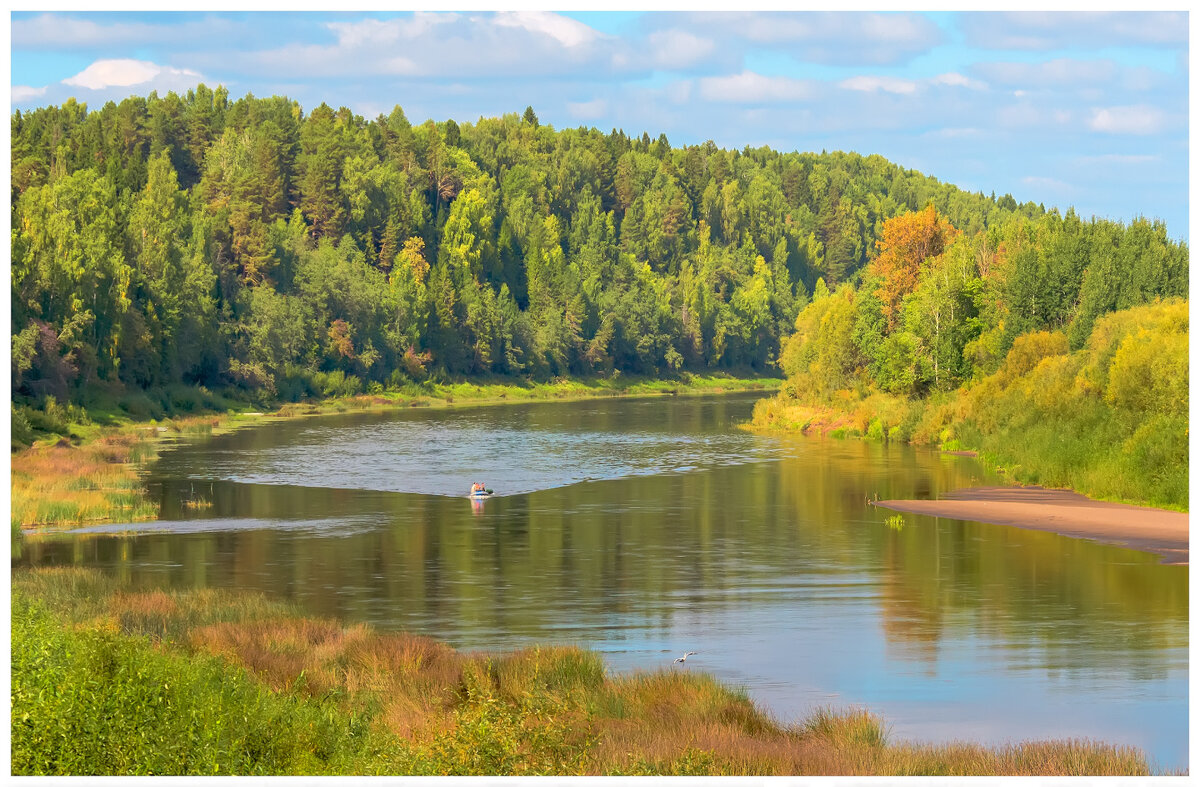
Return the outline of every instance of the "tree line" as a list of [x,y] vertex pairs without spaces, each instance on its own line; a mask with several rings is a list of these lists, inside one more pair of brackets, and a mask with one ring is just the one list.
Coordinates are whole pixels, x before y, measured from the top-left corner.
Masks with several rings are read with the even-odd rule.
[[1082,349],[1102,316],[1162,299],[1188,296],[1188,246],[1170,240],[1162,223],[1138,219],[1127,225],[1101,220],[1083,221],[1071,211],[1064,216],[1053,210],[1036,217],[1013,215],[973,234],[961,231],[931,204],[923,209],[889,219],[883,226],[876,256],[855,280],[833,290],[818,281],[811,304],[801,311],[781,354],[781,366],[789,378],[788,390],[795,398],[828,401],[837,391],[854,389],[865,395],[872,389],[913,398],[950,390],[996,372],[1020,336],[1050,332],[1060,337],[1064,351]]
[[[92,112],[74,100],[12,116],[12,386],[17,399],[85,400],[89,392],[199,385],[286,399],[396,385],[430,376],[668,375],[690,370],[771,369],[809,297],[830,294],[824,310],[845,299],[846,286],[871,296],[843,306],[838,324],[887,387],[949,386],[1023,330],[1042,325],[1085,325],[1103,312],[1162,293],[1186,292],[1186,247],[1169,240],[1161,223],[1088,221],[1029,203],[964,191],[875,156],[671,145],[665,137],[542,126],[533,110],[470,122],[410,124],[400,106],[372,120],[322,104],[308,113],[286,97],[229,99],[225,89],[200,86],[184,95],[133,97]],[[897,217],[922,225],[903,230],[945,260],[934,274],[913,263]]]

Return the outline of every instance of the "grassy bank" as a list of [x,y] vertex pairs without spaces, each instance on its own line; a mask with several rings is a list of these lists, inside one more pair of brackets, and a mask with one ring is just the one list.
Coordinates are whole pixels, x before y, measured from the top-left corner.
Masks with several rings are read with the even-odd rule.
[[753,428],[896,440],[951,450],[969,450],[1017,483],[1069,488],[1098,499],[1188,510],[1188,303],[1177,299],[1112,313],[1098,320],[1086,346],[1072,353],[1064,333],[1039,332],[1020,336],[995,371],[959,389],[916,399],[870,390],[845,389],[826,397],[804,395],[789,381],[778,396],[755,406]]
[[126,593],[98,572],[78,569],[45,569],[14,574],[12,604],[12,761],[15,774],[477,774],[780,775],[784,774],[1089,775],[1150,773],[1144,756],[1133,749],[1079,741],[1037,742],[998,747],[890,743],[883,720],[863,710],[821,710],[800,724],[779,725],[739,692],[693,670],[676,668],[626,676],[608,676],[598,655],[573,648],[536,648],[502,654],[460,653],[429,639],[300,617],[295,610],[255,596],[218,591]]
[[152,400],[141,394],[136,408],[86,412],[77,408],[63,408],[52,402],[45,413],[14,409],[14,418],[23,420],[32,445],[12,453],[11,496],[11,523],[13,531],[72,527],[80,524],[155,519],[157,509],[147,498],[139,477],[141,467],[155,456],[160,444],[269,422],[273,419],[372,409],[480,405],[625,396],[692,395],[776,389],[781,379],[714,376],[690,376],[677,380],[632,379],[561,380],[550,383],[476,382],[412,384],[390,391],[275,406],[261,413],[247,404],[220,412],[197,414],[196,410],[228,401],[204,392],[191,397],[174,390]]
[[70,430],[70,437],[54,436],[14,452],[11,457],[11,525],[14,536],[23,531],[71,527],[86,523],[151,520],[157,518],[157,505],[149,499],[140,477],[140,469],[155,457],[163,442],[217,433],[262,421],[237,413],[169,419],[148,423],[126,422],[104,427],[88,424]]

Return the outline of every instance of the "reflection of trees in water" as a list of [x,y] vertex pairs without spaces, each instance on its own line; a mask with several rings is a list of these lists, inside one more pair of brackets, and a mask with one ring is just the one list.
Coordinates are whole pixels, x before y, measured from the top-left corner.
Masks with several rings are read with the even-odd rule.
[[[880,594],[884,629],[890,642],[902,644],[901,652],[923,660],[932,660],[946,626],[970,627],[976,635],[994,636],[1013,648],[1041,650],[1042,667],[1087,668],[1078,662],[1079,648],[1104,652],[1107,660],[1129,654],[1129,669],[1162,670],[1163,664],[1145,659],[1145,653],[1187,646],[1187,568],[1158,566],[1159,557],[1038,531],[906,514],[907,527],[899,532],[882,526],[885,511],[865,515],[879,521],[866,523],[830,512],[821,520],[840,537],[848,560],[856,549],[877,556],[884,584]],[[888,477],[889,491],[879,491],[880,498],[927,497],[963,484],[960,460],[946,461],[934,453],[916,452]],[[831,487],[839,489],[841,499],[861,498],[861,475],[841,472],[847,466],[832,458],[804,471],[813,483],[788,485],[797,509],[828,511]]]
[[[1049,669],[1086,670],[1092,665],[1079,662],[1080,649],[1104,655],[1104,662],[1146,673],[1138,677],[1160,677],[1167,664],[1146,655],[1187,646],[1187,569],[1157,565],[1158,557],[1043,532],[926,517],[910,517],[913,525],[892,536],[886,559],[885,625],[890,639],[928,641],[930,634],[946,625],[970,626],[977,635],[990,637],[1016,650],[1036,651],[1038,665]],[[924,627],[910,627],[886,623],[916,609],[926,610]]]
[[[467,500],[343,490],[215,484],[207,516],[315,519],[368,515],[380,525],[348,534],[270,530],[30,542],[27,560],[109,565],[130,586],[221,586],[257,590],[300,602],[315,614],[416,630],[459,641],[496,635],[551,640],[563,626],[604,625],[623,618],[648,626],[668,625],[674,615],[751,604],[778,605],[782,614],[807,614],[841,593],[877,594],[883,630],[899,654],[932,664],[945,634],[992,637],[1048,666],[1078,667],[1081,648],[1154,676],[1166,663],[1145,654],[1186,645],[1187,569],[1157,566],[1155,558],[1054,534],[906,515],[907,526],[898,532],[882,525],[887,513],[866,505],[869,498],[931,497],[971,483],[988,482],[971,460],[857,441],[795,439],[784,443],[795,458],[686,474],[627,478],[488,500],[477,516]],[[236,435],[252,442],[262,439],[264,430]]]

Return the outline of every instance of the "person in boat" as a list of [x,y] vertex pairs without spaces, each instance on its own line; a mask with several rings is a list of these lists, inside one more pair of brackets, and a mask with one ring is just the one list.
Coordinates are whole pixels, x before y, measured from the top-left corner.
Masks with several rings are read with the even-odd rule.
[[485,492],[485,487],[483,483],[477,483],[479,482],[473,484],[471,490],[472,494],[477,494]]

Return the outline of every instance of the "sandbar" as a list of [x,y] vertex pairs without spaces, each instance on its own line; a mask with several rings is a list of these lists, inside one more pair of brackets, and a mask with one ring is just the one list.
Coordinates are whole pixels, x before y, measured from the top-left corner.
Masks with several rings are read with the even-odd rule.
[[877,500],[874,505],[898,511],[939,517],[990,523],[1053,532],[1068,536],[1115,544],[1160,555],[1164,564],[1188,564],[1189,514],[1154,508],[1093,500],[1074,491],[1030,486],[1026,487],[980,487],[955,490],[936,500]]

